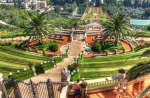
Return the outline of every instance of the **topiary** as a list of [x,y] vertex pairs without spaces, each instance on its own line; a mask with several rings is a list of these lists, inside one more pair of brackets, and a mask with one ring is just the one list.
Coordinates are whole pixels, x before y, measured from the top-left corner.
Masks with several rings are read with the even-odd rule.
[[105,50],[105,55],[108,56],[109,54],[107,50]]
[[81,60],[85,59],[84,58],[84,54],[81,54]]
[[46,52],[44,48],[43,51],[43,55],[46,55]]
[[31,47],[28,47],[28,51],[32,51]]
[[35,48],[35,52],[38,53],[38,48]]
[[125,53],[125,48],[121,49],[123,50],[123,53]]
[[93,52],[100,52],[101,50],[101,45],[99,43],[96,43],[92,44],[91,48]]
[[118,54],[117,53],[117,50],[116,49],[112,50],[114,51],[114,55]]
[[131,51],[134,51],[134,49],[131,45]]
[[35,71],[37,75],[43,73],[45,73],[44,67],[40,64],[41,65],[36,65],[35,67]]
[[58,45],[54,43],[50,45],[49,48],[50,51],[55,52],[58,50]]

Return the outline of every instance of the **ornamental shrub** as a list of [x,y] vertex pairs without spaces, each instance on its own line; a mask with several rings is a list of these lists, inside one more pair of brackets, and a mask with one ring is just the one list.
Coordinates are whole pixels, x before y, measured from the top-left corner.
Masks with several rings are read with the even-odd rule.
[[123,53],[125,53],[125,48],[121,49],[123,50]]
[[114,51],[114,55],[118,54],[117,53],[117,50],[116,49],[112,50]]
[[81,54],[81,60],[85,59],[84,58],[84,54]]
[[109,54],[107,50],[105,50],[105,55],[108,56]]
[[45,73],[44,67],[40,64],[41,65],[36,65],[35,67],[35,71],[37,75],[43,73]]
[[43,55],[46,55],[46,52],[44,48],[43,51]]
[[54,43],[50,45],[49,48],[50,51],[55,52],[58,50],[58,45]]
[[35,52],[38,53],[38,48],[35,48]]
[[100,52],[101,50],[101,45],[99,43],[95,43],[91,45],[93,46],[91,48],[93,52]]
[[28,47],[28,51],[32,52],[30,51],[32,51],[31,47]]
[[134,51],[134,49],[131,45],[131,51]]

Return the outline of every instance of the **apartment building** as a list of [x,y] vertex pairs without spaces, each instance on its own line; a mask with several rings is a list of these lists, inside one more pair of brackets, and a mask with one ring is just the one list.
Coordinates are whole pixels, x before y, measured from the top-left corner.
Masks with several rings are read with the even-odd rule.
[[46,8],[47,6],[46,0],[0,0],[0,4],[12,5],[16,6],[16,5],[21,8],[28,10],[42,10]]

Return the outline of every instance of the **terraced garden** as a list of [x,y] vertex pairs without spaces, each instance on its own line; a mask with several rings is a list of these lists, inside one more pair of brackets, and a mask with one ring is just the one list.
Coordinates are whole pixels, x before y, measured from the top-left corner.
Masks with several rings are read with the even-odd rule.
[[137,55],[141,54],[144,50],[137,52],[133,52],[129,54],[123,54],[119,55],[119,54],[117,55],[104,57],[90,58],[83,59],[79,66],[80,68],[80,78],[93,79],[112,76],[115,75],[117,75],[118,71],[117,70],[121,68],[125,69],[127,71],[132,67],[138,63],[140,62],[149,61],[149,59],[147,58],[140,58],[142,59],[135,58],[130,59],[126,60],[126,59],[131,57]]
[[49,57],[45,57],[41,55],[36,55],[22,51],[14,49],[8,46],[0,46],[0,72],[4,74],[4,79],[7,79],[8,75],[11,70],[11,72],[15,72],[19,69],[21,69],[28,68],[28,64],[31,63],[35,64],[39,63],[43,61],[46,61],[50,59]]

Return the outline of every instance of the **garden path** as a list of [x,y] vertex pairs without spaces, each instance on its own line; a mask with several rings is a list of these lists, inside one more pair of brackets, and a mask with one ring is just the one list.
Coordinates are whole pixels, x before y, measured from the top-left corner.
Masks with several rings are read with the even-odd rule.
[[72,41],[70,44],[68,53],[69,54],[67,59],[66,57],[62,62],[61,62],[57,64],[54,68],[48,70],[43,74],[41,74],[37,76],[31,78],[32,80],[33,81],[37,83],[38,82],[42,81],[46,81],[48,78],[52,80],[52,81],[56,81],[57,82],[61,81],[61,70],[65,67],[67,67],[72,61],[73,63],[74,58],[80,54],[83,50],[83,42],[77,41]]

